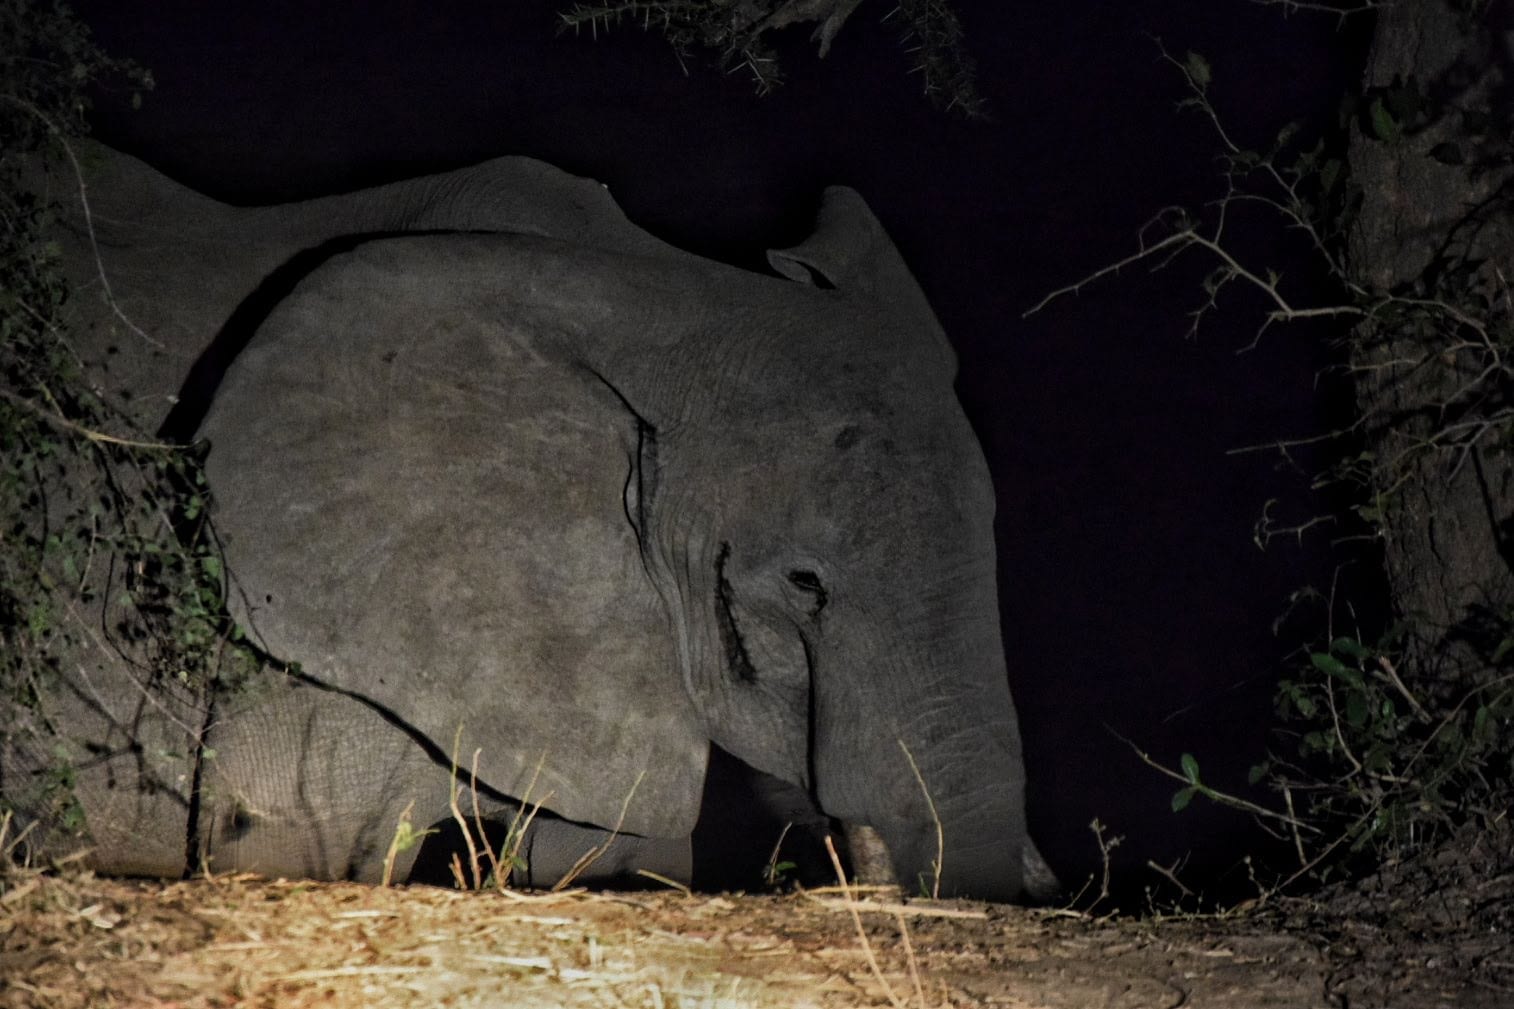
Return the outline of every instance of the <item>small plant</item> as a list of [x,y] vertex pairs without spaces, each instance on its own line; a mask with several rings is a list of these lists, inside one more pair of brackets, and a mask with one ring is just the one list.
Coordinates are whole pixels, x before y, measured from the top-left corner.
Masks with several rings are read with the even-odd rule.
[[[1484,674],[1483,681],[1453,699],[1420,699],[1402,680],[1392,659],[1392,634],[1373,647],[1354,637],[1338,637],[1308,656],[1308,667],[1278,685],[1278,706],[1284,732],[1296,745],[1297,761],[1272,760],[1256,769],[1279,789],[1304,798],[1312,818],[1339,825],[1346,848],[1351,852],[1416,846],[1448,833],[1451,827],[1471,817],[1492,820],[1508,812],[1502,798],[1513,770],[1506,727],[1514,721],[1514,672]],[[1495,662],[1508,658],[1509,644],[1505,638]]]
[[789,876],[798,867],[795,862],[788,860],[780,860],[780,854],[785,840],[794,823],[790,822],[784,825],[774,845],[764,869],[763,878],[764,884],[772,889],[785,882]]
[[385,856],[381,881],[380,885],[386,887],[392,885],[395,865],[399,854],[408,851],[437,831],[429,829],[416,831],[411,820],[414,804],[413,799],[401,813]]

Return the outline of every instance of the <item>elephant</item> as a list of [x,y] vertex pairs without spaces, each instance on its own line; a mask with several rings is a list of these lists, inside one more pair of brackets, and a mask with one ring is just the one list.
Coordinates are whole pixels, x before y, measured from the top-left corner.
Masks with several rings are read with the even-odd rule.
[[[91,210],[75,209],[64,257],[78,294],[71,336],[98,387],[146,428],[202,448],[230,615],[267,665],[238,690],[146,692],[105,643],[41,701],[49,731],[10,731],[0,749],[0,795],[36,822],[32,847],[43,854],[84,838],[99,871],[165,877],[207,868],[367,881],[423,876],[416,851],[391,845],[399,822],[443,823],[459,790],[492,825],[537,809],[518,859],[520,878],[547,885],[596,852],[585,879],[624,881],[640,870],[687,882],[703,816],[721,808],[712,754],[751,771],[755,799],[861,845],[872,838],[899,883],[947,896],[1006,901],[1046,898],[1057,885],[1026,829],[1023,756],[999,625],[990,473],[953,389],[956,355],[901,256],[857,192],[826,188],[813,232],[796,246],[769,251],[764,273],[710,261],[658,240],[628,221],[603,185],[518,157],[368,190],[274,207],[232,207],[184,188],[128,156],[91,144],[80,149]],[[32,786],[57,764],[60,744],[71,752],[83,833],[45,822]],[[36,186],[66,195],[78,189],[67,176],[38,172]]]

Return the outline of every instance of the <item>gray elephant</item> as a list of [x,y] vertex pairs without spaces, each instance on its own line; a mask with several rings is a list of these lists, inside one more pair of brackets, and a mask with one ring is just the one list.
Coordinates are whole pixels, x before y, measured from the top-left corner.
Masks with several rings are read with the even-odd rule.
[[[457,775],[496,821],[524,803],[544,807],[527,842],[522,874],[549,883],[591,848],[603,849],[589,875],[615,879],[641,868],[686,880],[712,747],[798,794],[822,817],[881,840],[898,880],[948,894],[1006,901],[1047,894],[1054,883],[1025,829],[1023,760],[998,625],[989,472],[952,390],[955,357],[917,285],[875,218],[852,190],[828,189],[811,238],[768,256],[777,277],[708,262],[655,240],[627,222],[602,186],[520,158],[365,192],[273,208],[235,209],[193,194],[123,156],[91,148],[95,238],[70,250],[80,286],[106,277],[131,331],[109,312],[74,327],[86,361],[111,361],[101,384],[131,390],[138,419],[176,437],[203,439],[233,618],[272,663],[255,684],[225,696],[156,696],[150,705],[104,645],[69,687],[51,693],[48,726],[69,725],[95,865],[105,871],[173,875],[200,867],[364,880],[409,873],[415,854],[388,850],[401,816],[423,826],[446,818]],[[13,732],[0,759],[0,782],[12,804],[53,757],[59,739]]]

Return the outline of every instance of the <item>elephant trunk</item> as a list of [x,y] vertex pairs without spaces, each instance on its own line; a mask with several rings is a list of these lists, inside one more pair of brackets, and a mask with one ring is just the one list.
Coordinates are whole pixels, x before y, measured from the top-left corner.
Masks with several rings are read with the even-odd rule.
[[[1028,839],[1023,812],[1023,776],[1017,763],[999,759],[987,745],[978,756],[963,755],[966,769],[928,760],[915,776],[919,760],[908,770],[925,803],[908,805],[905,816],[876,815],[873,826],[888,852],[896,880],[907,891],[946,898],[963,897],[1007,902],[1021,898],[1025,890],[1023,864]],[[974,785],[954,792],[946,783],[933,788],[931,780],[942,783],[969,772]]]
[[[937,618],[930,626],[949,629],[949,635],[914,639],[928,644],[898,647],[876,642],[867,650],[877,661],[859,666],[860,682],[844,683],[844,677],[821,677],[816,699],[821,724],[836,725],[838,709],[857,732],[831,732],[829,745],[823,738],[815,756],[817,793],[824,810],[846,823],[854,840],[858,824],[871,827],[885,846],[897,880],[908,892],[1012,902],[1047,886],[1035,878],[1027,885],[1026,868],[1045,869],[1029,840],[1024,813],[1024,769],[1016,715],[1010,695],[995,609],[976,620]],[[854,857],[866,862],[864,847],[853,840]]]

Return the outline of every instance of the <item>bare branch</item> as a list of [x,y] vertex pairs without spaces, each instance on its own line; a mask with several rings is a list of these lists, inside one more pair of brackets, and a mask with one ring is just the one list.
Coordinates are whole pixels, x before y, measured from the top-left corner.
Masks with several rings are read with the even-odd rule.
[[1135,253],[1117,262],[1104,267],[1067,286],[1052,291],[1030,308],[1023,312],[1021,318],[1027,318],[1035,314],[1056,299],[1069,294],[1077,295],[1085,287],[1109,275],[1119,273],[1123,268],[1145,260],[1171,249],[1180,250],[1188,245],[1196,234],[1191,228],[1186,228],[1151,246],[1143,246]]

